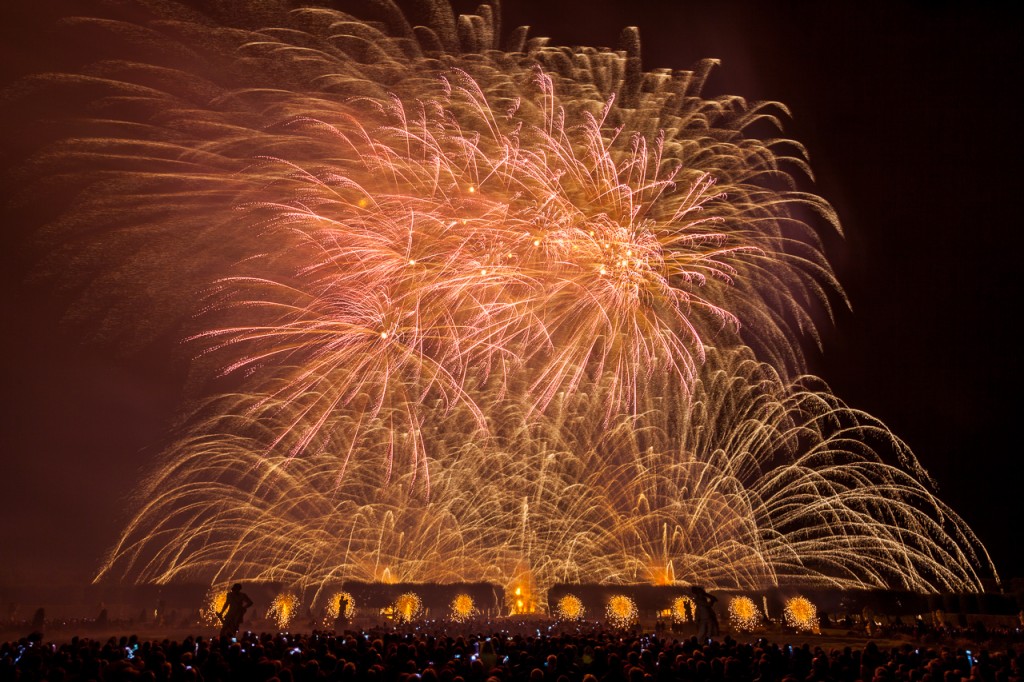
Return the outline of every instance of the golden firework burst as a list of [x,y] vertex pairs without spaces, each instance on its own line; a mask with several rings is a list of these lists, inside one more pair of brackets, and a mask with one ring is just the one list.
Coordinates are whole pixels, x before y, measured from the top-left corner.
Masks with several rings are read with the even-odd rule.
[[796,630],[804,632],[810,632],[818,630],[818,621],[816,607],[810,600],[802,596],[796,596],[786,600],[785,602],[783,614],[786,625]]
[[468,594],[464,593],[460,593],[454,597],[450,605],[450,618],[456,622],[464,622],[476,615],[477,611],[475,603],[472,597]]
[[[39,75],[13,91],[9,109],[46,113],[46,144],[24,171],[27,181],[76,197],[66,214],[45,230],[65,290],[83,291],[102,337],[133,328],[143,338],[178,331],[194,354],[190,420],[137,493],[138,506],[96,579],[124,575],[141,582],[216,581],[227,570],[305,590],[352,579],[403,582],[487,581],[524,590],[505,605],[514,613],[534,613],[556,581],[625,584],[643,575],[663,584],[697,581],[719,589],[759,589],[773,584],[977,592],[996,571],[978,537],[935,494],[926,470],[884,424],[845,404],[806,372],[803,343],[844,299],[823,245],[839,226],[828,201],[800,189],[808,168],[802,146],[759,128],[784,120],[785,106],[704,92],[711,59],[687,71],[641,71],[637,31],[626,31],[622,50],[554,47],[520,29],[503,35],[497,4],[457,19],[443,0],[417,26],[396,7],[362,21],[359,7],[334,9],[281,0],[259,2],[259,30],[242,14],[205,17],[172,1],[124,0],[68,24],[105,48],[104,57],[70,74]],[[141,34],[154,46],[151,64],[134,49]]]
[[761,616],[754,601],[750,598],[746,596],[737,596],[729,600],[728,607],[729,619],[732,627],[738,631],[745,632],[751,631],[759,625],[761,621]]
[[556,614],[558,618],[573,621],[580,620],[584,617],[585,609],[583,602],[579,597],[571,594],[567,594],[558,600],[556,608]]
[[265,616],[273,621],[280,630],[287,630],[297,614],[300,605],[298,597],[293,593],[288,592],[276,595],[270,605]]
[[693,599],[684,595],[679,595],[672,600],[670,611],[673,621],[680,623],[691,621],[695,619],[696,607]]
[[637,621],[639,613],[636,604],[630,597],[619,594],[611,597],[606,606],[606,618],[610,625],[617,628],[628,628]]
[[356,602],[352,595],[346,591],[336,591],[331,596],[327,602],[325,610],[324,621],[324,627],[332,627],[340,615],[340,605],[343,598],[346,601],[345,618],[350,621],[355,617],[357,610]]
[[204,605],[200,610],[200,620],[204,625],[213,626],[219,626],[221,623],[219,616],[226,602],[228,591],[216,588],[211,588],[207,593],[204,600]]
[[409,623],[422,615],[423,609],[422,599],[415,592],[406,592],[399,596],[395,601],[392,607],[393,613],[395,620],[401,623]]

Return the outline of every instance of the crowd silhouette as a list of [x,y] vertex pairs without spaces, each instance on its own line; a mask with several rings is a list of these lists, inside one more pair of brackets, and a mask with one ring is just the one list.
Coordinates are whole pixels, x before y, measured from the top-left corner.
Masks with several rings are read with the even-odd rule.
[[122,681],[159,682],[303,682],[373,680],[392,682],[432,681],[455,682],[639,682],[643,680],[679,680],[693,682],[1019,682],[1024,656],[1009,645],[1001,651],[971,650],[944,645],[927,647],[911,642],[884,649],[871,640],[862,646],[829,647],[768,642],[764,637],[744,643],[729,637],[700,641],[696,636],[681,639],[608,630],[553,635],[498,632],[476,635],[454,635],[372,630],[341,633],[271,634],[241,633],[236,637],[141,640],[137,636],[103,639],[74,638],[63,644],[45,643],[39,633],[0,645],[0,680]]

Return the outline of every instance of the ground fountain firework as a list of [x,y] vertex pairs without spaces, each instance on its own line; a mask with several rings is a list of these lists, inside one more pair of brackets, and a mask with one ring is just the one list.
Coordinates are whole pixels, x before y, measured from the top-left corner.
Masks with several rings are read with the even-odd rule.
[[694,621],[696,617],[696,605],[692,599],[686,596],[677,596],[671,601],[670,613],[673,621],[677,623],[684,623]]
[[750,597],[744,596],[737,596],[729,599],[728,606],[729,622],[736,631],[743,632],[749,632],[753,630],[761,624],[762,618],[755,603]]
[[465,593],[459,593],[452,601],[450,605],[450,612],[449,617],[456,622],[464,622],[468,620],[479,613],[474,601],[471,596]]
[[274,622],[279,630],[287,630],[298,613],[300,604],[297,595],[290,593],[283,593],[275,596],[267,610],[266,617]]
[[786,600],[783,611],[784,622],[790,627],[798,631],[805,632],[817,631],[819,625],[816,606],[805,596],[796,596]]
[[610,597],[606,605],[605,612],[605,619],[614,628],[624,629],[632,626],[637,622],[639,614],[636,604],[631,598],[625,595],[618,594]]
[[[327,601],[324,611],[324,619],[323,623],[324,627],[333,627],[339,617],[349,622],[354,619],[357,613],[357,605],[355,600],[351,594],[345,591],[335,591]],[[341,609],[342,599],[345,603],[345,612],[341,614]]]
[[228,592],[222,590],[212,589],[205,595],[204,604],[200,611],[200,621],[203,625],[214,626],[221,624],[221,614],[226,603]]
[[582,620],[586,612],[583,602],[575,595],[570,594],[562,597],[558,600],[555,610],[555,614],[558,618],[569,621],[577,621]]
[[420,617],[423,613],[423,604],[421,598],[415,592],[407,592],[400,595],[395,601],[391,608],[392,615],[395,620],[400,623],[407,624]]
[[69,22],[68,30],[104,35],[107,52],[132,58],[91,60],[75,75],[31,77],[19,95],[29,100],[72,89],[90,105],[32,166],[39,178],[88,185],[47,234],[61,236],[51,258],[85,283],[82,310],[103,310],[95,325],[120,327],[142,303],[160,317],[139,334],[174,333],[193,351],[197,406],[138,496],[137,512],[98,574],[160,583],[199,579],[220,585],[235,575],[316,591],[342,580],[421,582],[488,581],[527,592],[521,611],[530,613],[553,583],[666,581],[734,590],[787,585],[970,591],[995,572],[976,536],[933,492],[928,475],[905,445],[880,422],[844,404],[805,370],[801,341],[816,341],[815,320],[844,300],[821,245],[839,224],[825,200],[798,189],[808,169],[798,144],[749,133],[758,124],[779,122],[785,107],[702,94],[710,61],[685,72],[641,71],[636,32],[626,30],[621,50],[551,47],[520,29],[503,32],[494,6],[458,20],[442,2],[417,26],[387,1],[373,21],[334,10],[263,3],[257,28],[244,11],[201,14],[173,4]]

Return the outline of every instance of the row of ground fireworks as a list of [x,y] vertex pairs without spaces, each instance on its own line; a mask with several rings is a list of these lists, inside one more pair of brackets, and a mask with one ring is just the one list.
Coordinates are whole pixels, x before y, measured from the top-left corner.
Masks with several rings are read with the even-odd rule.
[[[733,596],[726,602],[730,623],[736,631],[751,631],[762,625],[767,617],[767,601],[760,610],[754,600],[746,596]],[[375,610],[380,617],[399,623],[407,624],[430,616],[418,594],[411,591],[400,594],[388,607]],[[596,614],[596,619],[602,619],[613,627],[627,628],[639,621],[640,613],[634,600],[626,594],[612,594],[603,606],[603,614]],[[813,603],[802,595],[785,599],[782,616],[784,624],[799,631],[814,631],[818,626],[817,611]],[[299,616],[302,606],[295,593],[285,592],[275,596],[266,612],[266,617],[272,620],[280,630],[287,630]],[[340,604],[347,605],[343,622],[351,622],[361,610],[351,594],[339,590],[326,601],[321,625],[330,628],[338,624]],[[462,623],[484,615],[471,595],[463,592],[454,596],[443,618],[455,623]],[[558,600],[551,612],[554,618],[569,622],[593,619],[580,597],[567,593]],[[696,617],[696,604],[688,596],[677,596],[657,614],[676,623],[692,622]],[[215,625],[228,593],[215,591],[210,594],[208,604],[201,614],[207,625]],[[508,606],[508,616],[528,615],[533,610],[516,594]]]

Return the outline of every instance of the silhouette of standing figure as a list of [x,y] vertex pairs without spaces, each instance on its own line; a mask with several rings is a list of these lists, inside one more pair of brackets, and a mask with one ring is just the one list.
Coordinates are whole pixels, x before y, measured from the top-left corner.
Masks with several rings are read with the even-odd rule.
[[712,606],[717,602],[717,598],[705,591],[703,587],[694,585],[690,588],[694,598],[695,606],[695,616],[697,624],[697,637],[702,644],[719,634],[719,626],[717,616]]
[[220,634],[221,637],[235,636],[242,622],[245,612],[255,603],[242,591],[242,584],[236,583],[232,587],[226,598],[224,605],[218,614],[223,624]]
[[335,629],[339,631],[342,630],[348,621],[348,613],[349,601],[344,595],[340,595],[338,603],[338,614],[335,623]]

